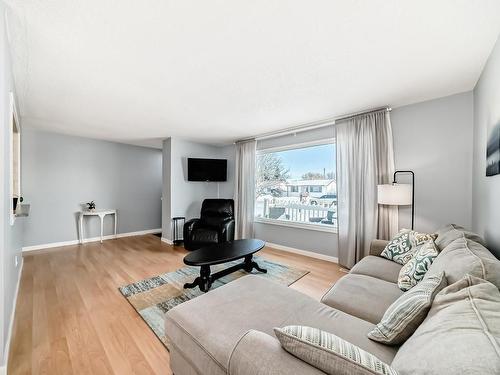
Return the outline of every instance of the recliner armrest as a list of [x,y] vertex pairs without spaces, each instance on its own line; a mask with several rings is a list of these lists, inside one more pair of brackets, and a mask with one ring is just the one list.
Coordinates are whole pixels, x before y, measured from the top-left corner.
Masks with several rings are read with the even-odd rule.
[[287,375],[291,374],[312,375],[325,375],[323,372],[295,357],[283,349],[278,341],[275,337],[256,330],[250,330],[241,338],[234,348],[229,360],[228,369],[229,375]]
[[223,241],[230,241],[234,240],[234,234],[235,220],[232,218],[228,218],[222,223],[219,234],[221,239],[223,239]]
[[193,218],[195,219],[191,219],[185,222],[184,227],[184,231],[188,230],[191,231],[192,231],[197,224],[200,223],[200,219],[198,218]]
[[380,256],[382,252],[385,248],[389,242],[390,241],[376,239],[372,241],[370,245],[370,255],[376,256]]
[[187,249],[192,249],[190,245],[191,245],[191,234],[196,227],[200,224],[200,219],[196,218],[195,219],[191,219],[185,222],[183,229],[183,236],[184,244]]

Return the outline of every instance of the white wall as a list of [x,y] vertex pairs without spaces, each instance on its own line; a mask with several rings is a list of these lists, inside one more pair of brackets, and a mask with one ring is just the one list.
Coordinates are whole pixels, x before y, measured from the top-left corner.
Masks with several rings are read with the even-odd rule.
[[[416,212],[415,229],[423,231],[433,231],[446,224],[455,223],[471,228],[472,198],[472,126],[473,112],[472,108],[473,98],[472,92],[468,92],[397,108],[392,111],[391,116],[393,130],[396,170],[414,170],[416,178],[415,206]],[[410,227],[410,210],[400,209],[400,227]]]
[[[209,198],[233,198],[234,192],[234,146],[221,147],[193,142],[177,138],[169,138],[163,142],[163,158],[164,162],[163,171],[164,175],[163,200],[162,237],[171,240],[172,236],[170,217],[183,216],[188,219],[199,217],[202,200]],[[223,158],[228,160],[228,173],[226,182],[193,182],[187,180],[187,158]]]
[[486,177],[486,148],[488,136],[488,130],[491,126],[500,122],[500,38],[496,44],[474,90],[474,148],[473,171],[473,192],[472,229],[484,237],[490,250],[500,257],[500,175]]
[[168,138],[163,141],[162,152],[162,195],[161,199],[162,203],[162,239],[172,240],[171,231],[171,218],[173,217],[172,212],[171,204],[172,198],[171,189],[172,185],[171,180],[171,159],[172,139]]
[[[26,220],[24,231],[24,246],[30,246],[78,240],[77,212],[81,210],[81,204],[94,200],[98,208],[110,208],[117,209],[118,217],[117,233],[127,233],[161,228],[161,193],[162,155],[161,150],[93,139],[65,135],[25,128],[22,134],[23,147],[22,152],[23,166],[22,170],[23,192],[26,202],[31,204],[30,218]],[[100,236],[100,219],[94,216],[84,219],[85,238]],[[112,216],[105,216],[104,236],[113,233],[114,221]]]
[[22,234],[24,219],[18,219],[11,227],[9,209],[12,203],[10,192],[10,134],[9,130],[10,118],[10,92],[14,90],[14,86],[9,49],[6,31],[5,18],[6,6],[0,0],[0,125],[0,244],[0,371],[7,358],[7,342],[12,319],[16,291],[20,268],[15,266],[15,257],[21,262]]
[[227,168],[228,172],[228,178],[226,182],[196,182],[188,181],[187,176],[187,158],[226,158],[225,148],[215,146],[197,143],[176,138],[172,138],[171,163],[172,193],[172,216],[185,216],[188,221],[191,218],[199,217],[202,200],[208,198],[218,198],[218,186],[219,188],[219,198],[233,198],[232,194],[228,195],[230,192],[230,188],[234,183],[233,171],[234,169],[234,159],[229,159]]

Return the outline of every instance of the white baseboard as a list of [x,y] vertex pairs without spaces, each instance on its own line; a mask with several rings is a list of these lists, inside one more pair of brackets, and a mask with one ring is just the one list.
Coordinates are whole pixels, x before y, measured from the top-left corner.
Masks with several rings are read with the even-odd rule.
[[171,240],[164,237],[161,237],[161,241],[166,243],[170,245],[173,245],[173,241],[171,241]]
[[338,263],[338,258],[336,257],[330,256],[309,251],[294,248],[278,244],[267,242],[266,241],[266,246],[269,247],[287,252],[293,253],[313,258],[331,262],[336,263]]
[[4,350],[4,357],[5,365],[0,367],[0,375],[6,375],[7,373],[9,354],[11,340],[13,327],[14,323],[16,309],[19,290],[21,278],[24,262],[21,256],[21,263],[18,272],[18,276],[13,302],[7,335],[6,342]]
[[[35,245],[23,247],[21,251],[26,252],[37,250],[66,246],[79,244],[79,240],[71,240],[69,241],[57,242],[45,244]],[[108,240],[118,238],[151,234],[161,233],[161,228],[157,228],[159,229],[154,229],[139,231],[123,233],[119,233],[115,236],[116,235],[109,235],[103,236],[103,240]],[[100,241],[100,237],[84,238],[82,243],[86,243]]]

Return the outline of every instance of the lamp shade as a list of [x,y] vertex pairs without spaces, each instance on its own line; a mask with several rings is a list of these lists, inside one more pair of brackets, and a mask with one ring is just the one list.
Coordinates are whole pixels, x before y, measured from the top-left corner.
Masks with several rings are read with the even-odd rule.
[[408,184],[384,184],[382,185],[378,185],[378,203],[386,205],[412,205],[412,185]]

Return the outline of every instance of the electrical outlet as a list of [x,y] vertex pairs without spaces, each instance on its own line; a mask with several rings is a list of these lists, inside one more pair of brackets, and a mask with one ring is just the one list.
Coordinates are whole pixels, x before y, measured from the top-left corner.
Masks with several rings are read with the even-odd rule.
[[17,256],[15,256],[15,267],[17,268],[19,264],[19,257]]

